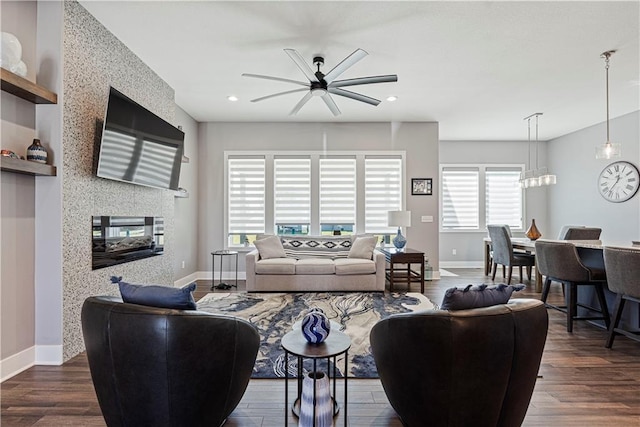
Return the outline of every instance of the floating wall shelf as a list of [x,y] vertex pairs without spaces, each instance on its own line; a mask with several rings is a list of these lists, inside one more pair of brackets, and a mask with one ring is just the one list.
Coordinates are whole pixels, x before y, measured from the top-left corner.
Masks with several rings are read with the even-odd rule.
[[[57,104],[57,95],[47,89],[11,72],[1,67],[0,69],[1,90],[33,103],[36,104]],[[1,171],[37,176],[56,176],[56,166],[45,164],[3,156],[0,160]]]
[[1,170],[3,171],[36,176],[56,176],[56,167],[52,165],[44,164],[31,161],[2,156],[0,159]]
[[11,72],[3,68],[0,68],[1,88],[4,91],[26,100],[35,104],[57,104],[57,95],[47,89]]

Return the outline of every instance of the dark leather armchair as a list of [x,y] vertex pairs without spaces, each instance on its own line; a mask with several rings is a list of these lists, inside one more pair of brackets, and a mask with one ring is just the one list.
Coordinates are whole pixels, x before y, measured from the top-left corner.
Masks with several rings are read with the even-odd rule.
[[259,344],[259,335],[255,327],[244,320],[194,311],[163,309],[124,303],[114,297],[90,297],[83,304],[81,318],[84,338],[91,375],[102,413],[108,426],[220,426],[237,406],[247,387],[255,361]]
[[544,305],[539,301],[531,299],[513,299],[506,304],[460,311],[431,310],[408,314],[394,315],[377,322],[370,333],[370,341],[376,365],[385,393],[405,426],[411,427],[430,426],[497,426],[512,427],[522,425],[535,384],[547,334],[548,316]]

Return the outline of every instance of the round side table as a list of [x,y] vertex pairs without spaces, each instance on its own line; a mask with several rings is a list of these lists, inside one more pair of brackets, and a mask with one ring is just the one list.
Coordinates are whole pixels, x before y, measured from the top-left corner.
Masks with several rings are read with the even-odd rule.
[[[234,286],[237,290],[238,272],[238,252],[229,250],[220,250],[211,252],[212,258],[212,284],[210,290],[219,289],[227,290]],[[233,285],[228,284],[222,281],[223,264],[224,257],[228,256],[235,256],[235,284]],[[217,256],[220,257],[220,264],[219,281],[218,285],[214,286],[213,281],[213,274],[215,274],[215,260]]]
[[[326,359],[329,367],[329,360],[333,358],[333,369],[328,369],[327,375],[333,389],[331,398],[334,406],[334,417],[339,412],[339,406],[335,399],[336,395],[336,360],[337,356],[344,354],[344,398],[343,407],[344,425],[347,426],[348,352],[351,345],[351,340],[349,336],[337,330],[332,330],[326,340],[319,344],[310,344],[304,337],[299,329],[295,329],[282,337],[281,344],[285,352],[285,427],[288,426],[288,407],[289,359],[290,354],[297,357],[297,397],[292,406],[292,412],[299,417],[301,401],[303,376],[303,359],[312,359],[314,373],[317,369],[317,359]],[[314,378],[314,401],[316,390]],[[314,426],[315,424],[315,405],[314,407]]]

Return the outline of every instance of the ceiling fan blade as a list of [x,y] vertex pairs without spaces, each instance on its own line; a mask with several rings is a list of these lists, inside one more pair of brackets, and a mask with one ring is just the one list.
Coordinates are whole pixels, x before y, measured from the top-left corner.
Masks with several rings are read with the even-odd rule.
[[338,107],[329,93],[325,93],[322,97],[323,100],[329,109],[333,114],[335,116],[337,116],[341,114],[341,112]]
[[313,71],[310,67],[296,50],[292,49],[284,49],[291,59],[295,62],[298,67],[305,75],[311,82],[318,82],[318,79]]
[[263,75],[253,74],[247,73],[243,73],[242,76],[244,77],[248,77],[264,79],[285,82],[292,83],[300,85],[307,87],[311,85],[307,82],[301,82],[299,81],[282,78]]
[[309,91],[296,105],[292,110],[289,115],[295,115],[312,97],[313,96],[311,92]]
[[398,78],[397,75],[385,75],[381,76],[375,76],[356,78],[353,79],[337,80],[334,81],[327,86],[331,87],[341,87],[358,85],[391,82],[397,82]]
[[346,90],[343,89],[330,87],[327,91],[333,94],[338,95],[356,100],[367,103],[376,106],[382,101],[367,96]]
[[358,49],[352,53],[325,75],[324,79],[327,83],[331,83],[336,78],[350,67],[369,54],[362,49]]
[[275,97],[288,94],[293,93],[304,91],[308,91],[310,89],[306,88],[302,88],[300,89],[296,89],[288,91],[278,93],[258,98],[250,100],[252,101],[250,102],[257,102],[261,101]]

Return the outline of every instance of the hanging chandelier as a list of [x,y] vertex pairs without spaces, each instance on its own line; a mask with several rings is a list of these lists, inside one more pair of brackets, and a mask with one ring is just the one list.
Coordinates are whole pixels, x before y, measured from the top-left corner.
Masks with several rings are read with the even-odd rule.
[[531,167],[531,119],[535,116],[535,168],[528,169],[521,173],[519,183],[521,188],[527,188],[550,185],[556,184],[556,175],[550,174],[549,175],[547,167],[538,168],[538,118],[544,113],[535,113],[523,118],[527,121],[528,129],[528,162],[527,167]]
[[621,156],[621,144],[617,143],[612,143],[610,140],[609,108],[609,62],[610,58],[617,50],[610,50],[601,54],[601,58],[604,58],[605,62],[606,78],[606,142],[602,145],[596,147],[596,159],[607,159],[616,158]]

